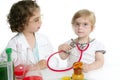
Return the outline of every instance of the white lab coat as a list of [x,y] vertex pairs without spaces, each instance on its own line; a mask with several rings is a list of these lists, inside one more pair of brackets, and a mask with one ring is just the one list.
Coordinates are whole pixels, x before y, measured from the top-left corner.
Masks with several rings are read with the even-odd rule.
[[[26,64],[27,61],[28,64],[32,62],[32,63],[36,63],[37,62],[34,58],[33,54],[33,50],[32,50],[28,52],[27,49],[30,49],[30,47],[23,33],[19,33],[13,37],[8,43],[7,47],[5,48],[12,48],[13,49],[12,56],[12,60],[14,61],[15,65],[18,65],[20,62],[21,60],[21,63]],[[47,59],[48,56],[53,52],[53,48],[49,41],[48,40],[46,36],[45,38],[45,36],[41,34],[35,33],[36,41],[38,50],[37,53],[38,51],[37,57],[39,57],[39,60],[43,59]],[[5,50],[3,54],[2,55],[2,56],[6,56]],[[17,60],[20,59],[18,64]],[[30,54],[27,54],[28,53]]]

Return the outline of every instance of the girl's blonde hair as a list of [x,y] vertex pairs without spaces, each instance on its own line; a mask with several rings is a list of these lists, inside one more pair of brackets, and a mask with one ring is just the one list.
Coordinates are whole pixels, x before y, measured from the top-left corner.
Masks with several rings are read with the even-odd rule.
[[72,25],[78,17],[79,19],[80,17],[85,18],[89,18],[90,22],[91,22],[92,28],[94,27],[96,20],[95,16],[93,12],[86,9],[82,9],[82,10],[77,11],[74,15],[72,19],[72,23],[71,21]]

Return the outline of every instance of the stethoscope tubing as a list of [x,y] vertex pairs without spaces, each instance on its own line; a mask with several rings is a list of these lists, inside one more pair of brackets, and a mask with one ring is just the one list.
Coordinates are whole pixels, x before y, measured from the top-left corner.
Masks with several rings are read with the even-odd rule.
[[[70,67],[66,69],[61,70],[57,70],[52,68],[49,66],[49,62],[50,58],[56,54],[63,52],[65,51],[61,50],[59,51],[54,53],[49,56],[47,60],[47,67],[51,70],[57,72],[63,72],[73,69],[73,67]],[[77,48],[80,52],[80,56],[77,62],[79,62],[81,60],[83,53],[83,52],[87,50],[89,46],[89,45],[88,43],[85,49],[80,49],[79,45],[77,44],[76,43]]]

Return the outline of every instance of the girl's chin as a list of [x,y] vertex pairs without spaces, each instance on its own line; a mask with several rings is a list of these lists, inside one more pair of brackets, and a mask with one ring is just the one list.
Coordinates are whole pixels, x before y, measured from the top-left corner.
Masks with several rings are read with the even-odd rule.
[[84,37],[85,36],[79,35],[77,36],[80,38]]
[[33,33],[36,32],[40,31],[39,30],[38,28],[37,30],[33,31]]
[[82,34],[77,34],[78,38],[79,37],[85,36]]
[[35,30],[38,31],[39,31],[40,27],[39,27]]

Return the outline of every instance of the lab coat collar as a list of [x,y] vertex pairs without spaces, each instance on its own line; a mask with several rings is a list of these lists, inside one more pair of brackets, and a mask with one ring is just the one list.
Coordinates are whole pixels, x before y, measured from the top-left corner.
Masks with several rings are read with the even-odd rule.
[[26,47],[27,48],[31,48],[26,39],[24,34],[23,33],[19,33],[20,38],[19,36],[19,38],[22,44],[23,42]]
[[[23,33],[19,33],[19,37],[20,43],[21,43],[25,46],[21,46],[25,48],[22,49],[31,49],[31,48],[26,39],[24,34]],[[33,56],[29,56],[31,59],[29,59],[30,62],[35,63],[35,60],[32,60],[34,59]],[[35,39],[37,35],[35,32]],[[33,50],[32,49],[32,51],[33,51]]]

